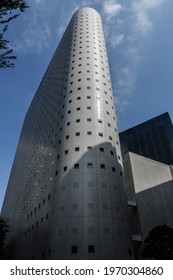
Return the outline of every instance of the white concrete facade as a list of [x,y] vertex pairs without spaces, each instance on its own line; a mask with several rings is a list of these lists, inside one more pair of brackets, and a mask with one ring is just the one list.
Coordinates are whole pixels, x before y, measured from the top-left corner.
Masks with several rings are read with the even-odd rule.
[[107,55],[101,19],[98,13],[90,8],[81,8],[74,14],[52,59],[34,98],[26,116],[16,154],[2,210],[2,214],[9,219],[13,228],[9,241],[9,249],[13,245],[13,258],[28,259],[128,259],[128,251],[127,203],[124,188],[122,160],[116,121],[113,95]]

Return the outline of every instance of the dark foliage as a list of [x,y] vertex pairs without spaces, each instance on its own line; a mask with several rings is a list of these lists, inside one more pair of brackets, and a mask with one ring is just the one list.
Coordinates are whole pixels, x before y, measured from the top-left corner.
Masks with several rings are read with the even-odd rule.
[[144,242],[142,254],[144,258],[144,259],[163,260],[172,260],[173,258],[173,229],[166,225],[162,225],[154,228],[149,233]]
[[0,259],[4,259],[5,257],[5,240],[9,231],[9,226],[8,226],[6,221],[0,217]]
[[19,12],[24,12],[28,7],[25,1],[21,0],[1,0],[0,3],[0,23],[2,27],[2,29],[0,31],[0,68],[3,68],[14,67],[14,63],[11,62],[11,60],[17,59],[15,58],[17,57],[12,55],[13,49],[10,48],[8,40],[4,39],[4,35],[5,33],[8,29],[8,25],[11,21],[19,16]]

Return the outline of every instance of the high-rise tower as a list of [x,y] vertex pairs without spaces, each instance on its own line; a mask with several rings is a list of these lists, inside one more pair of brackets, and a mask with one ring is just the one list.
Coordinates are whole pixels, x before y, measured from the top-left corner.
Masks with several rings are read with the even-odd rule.
[[13,253],[13,258],[30,259],[128,259],[127,223],[126,219],[127,211],[127,205],[123,185],[123,168],[116,122],[113,96],[105,43],[100,15],[93,9],[89,8],[81,8],[74,14],[52,59],[27,113],[22,130],[1,214],[9,219],[12,230],[7,244]]

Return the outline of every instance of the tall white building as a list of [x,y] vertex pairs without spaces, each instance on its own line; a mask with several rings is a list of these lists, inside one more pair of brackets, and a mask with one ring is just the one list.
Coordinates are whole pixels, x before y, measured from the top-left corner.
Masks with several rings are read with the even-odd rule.
[[19,142],[1,214],[9,220],[12,229],[8,240],[8,246],[13,259],[127,259],[129,255],[127,225],[127,204],[124,190],[122,161],[116,121],[113,95],[107,55],[101,19],[98,13],[93,8],[80,8],[73,16],[53,57],[26,115]]

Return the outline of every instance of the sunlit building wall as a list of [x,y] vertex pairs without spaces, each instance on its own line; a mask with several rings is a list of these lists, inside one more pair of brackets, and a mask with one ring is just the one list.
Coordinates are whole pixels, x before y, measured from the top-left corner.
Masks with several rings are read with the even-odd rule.
[[16,153],[8,186],[1,214],[8,219],[12,229],[8,239],[8,247],[13,259],[127,259],[131,250],[128,244],[127,203],[124,189],[122,159],[116,121],[113,95],[107,55],[101,19],[98,13],[90,8],[81,8],[73,16],[52,59],[26,115]]

